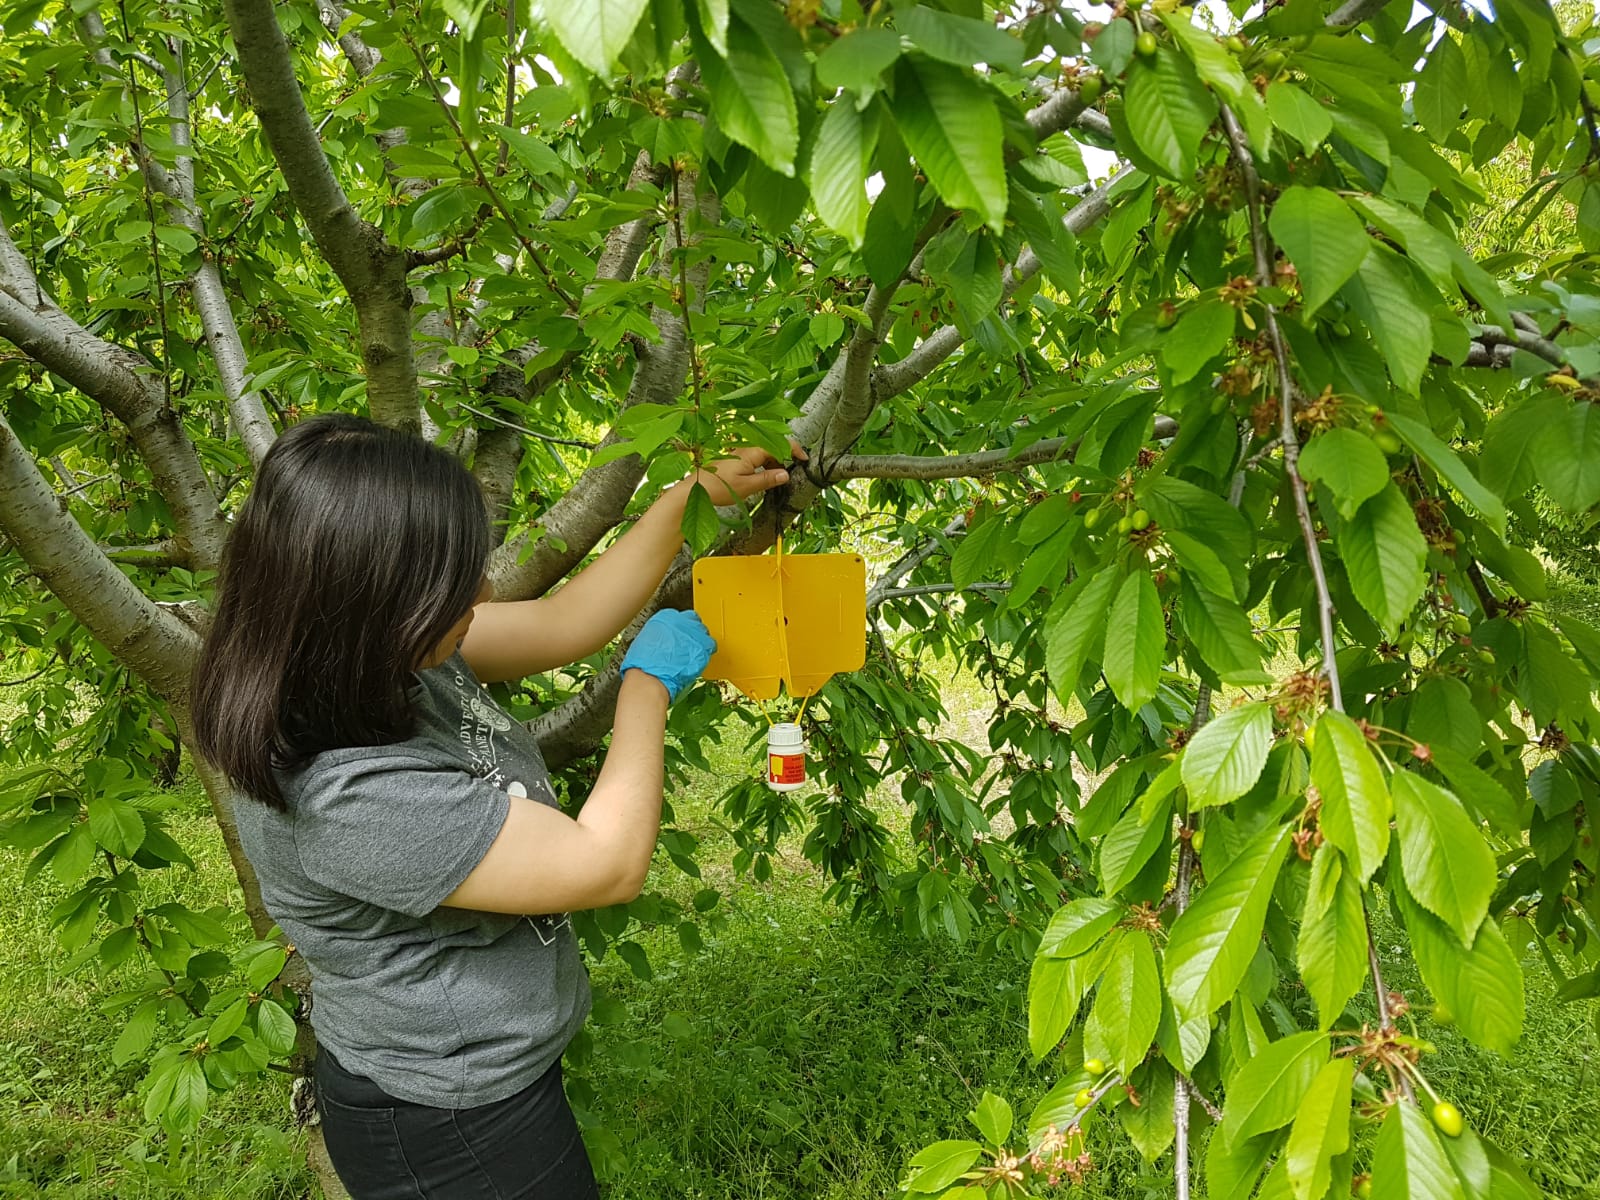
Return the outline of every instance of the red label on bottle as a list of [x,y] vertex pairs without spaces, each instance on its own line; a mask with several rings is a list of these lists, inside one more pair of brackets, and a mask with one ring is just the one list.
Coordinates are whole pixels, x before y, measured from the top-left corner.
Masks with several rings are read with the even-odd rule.
[[804,760],[803,754],[780,755],[769,755],[769,782],[786,784],[801,783],[805,781]]

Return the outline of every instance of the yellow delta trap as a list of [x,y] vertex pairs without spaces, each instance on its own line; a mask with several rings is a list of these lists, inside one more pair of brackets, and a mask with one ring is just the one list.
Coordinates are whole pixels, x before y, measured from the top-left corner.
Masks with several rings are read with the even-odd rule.
[[694,607],[719,647],[704,673],[706,678],[726,680],[755,701],[775,699],[782,683],[791,697],[804,698],[815,694],[834,674],[862,668],[866,652],[866,592],[864,559],[854,553],[784,555],[781,538],[773,555],[707,557],[694,564]]

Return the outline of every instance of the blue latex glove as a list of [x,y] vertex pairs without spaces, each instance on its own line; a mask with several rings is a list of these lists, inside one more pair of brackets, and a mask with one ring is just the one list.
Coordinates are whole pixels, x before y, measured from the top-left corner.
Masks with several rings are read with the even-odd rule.
[[620,670],[638,669],[662,682],[669,692],[669,703],[701,676],[717,646],[702,621],[695,612],[664,609],[652,615],[642,628],[624,657]]

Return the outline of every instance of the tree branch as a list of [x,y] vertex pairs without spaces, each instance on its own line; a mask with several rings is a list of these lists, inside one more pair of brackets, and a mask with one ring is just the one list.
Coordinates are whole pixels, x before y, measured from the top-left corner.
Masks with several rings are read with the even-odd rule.
[[[880,400],[897,395],[925,378],[960,347],[966,339],[954,324],[944,326],[927,337],[905,358],[895,363],[879,366],[874,373],[874,383]],[[1111,192],[1134,172],[1134,167],[1123,167],[1110,178],[1082,198],[1064,218],[1063,225],[1074,234],[1080,233],[1105,216],[1111,207]],[[1030,247],[1019,258],[1017,264],[1006,272],[1002,302],[1013,294],[1019,286],[1040,270],[1040,261]]]
[[[1273,348],[1280,394],[1280,433],[1285,471],[1291,486],[1297,517],[1316,589],[1323,656],[1323,673],[1329,684],[1331,708],[1344,712],[1337,661],[1333,614],[1334,607],[1307,498],[1305,483],[1298,466],[1299,442],[1294,420],[1295,388],[1289,364],[1288,351],[1277,322],[1275,307],[1269,302],[1263,302],[1266,331]],[[1270,286],[1273,279],[1273,259],[1262,215],[1261,185],[1248,144],[1230,107],[1222,104],[1220,112],[1234,156],[1244,174],[1257,282],[1261,287]],[[1363,893],[1362,904],[1367,933],[1369,966],[1381,1029],[1387,1032],[1394,1028],[1380,966],[1372,936],[1370,913]],[[1414,1099],[1410,1081],[1401,1075],[1401,1088],[1409,1099]]]
[[187,703],[191,672],[199,650],[199,637],[149,599],[103,555],[68,512],[65,500],[54,493],[4,416],[0,414],[0,527],[32,570],[106,649],[140,675],[153,689],[176,706]]
[[[174,68],[163,71],[168,98],[169,135],[178,149],[174,172],[166,176],[165,192],[173,202],[175,221],[192,232],[202,244],[199,264],[189,278],[190,290],[226,396],[233,425],[252,463],[258,466],[277,436],[259,393],[250,389],[247,380],[247,357],[213,251],[206,244],[206,228],[195,198],[195,172],[182,41],[168,39]],[[147,170],[156,164],[142,145],[138,147],[142,166]]]
[[294,201],[322,253],[350,295],[357,312],[362,359],[366,367],[368,408],[375,420],[390,427],[417,432],[420,428],[420,404],[410,330],[411,293],[407,284],[406,254],[389,243],[379,228],[361,219],[338,183],[305,108],[287,43],[277,21],[272,0],[224,0],[225,11],[260,124]]
[[195,564],[207,570],[215,566],[227,531],[211,485],[176,411],[167,408],[159,385],[151,386],[151,364],[135,352],[101,339],[85,329],[49,300],[0,221],[0,335],[98,403],[124,424],[172,513],[179,538],[188,545]]
[[[585,471],[571,489],[551,506],[541,522],[544,532],[528,553],[526,536],[501,547],[491,559],[490,574],[498,595],[509,600],[544,595],[581,562],[606,533],[616,526],[645,471],[643,459],[631,454]],[[620,411],[645,403],[667,403],[682,388],[689,365],[687,330],[679,313],[654,306],[651,319],[663,335],[660,343],[639,348],[639,362]],[[715,223],[718,206],[715,196],[695,176],[685,175],[683,186],[696,193],[703,222]],[[702,310],[710,264],[704,260],[695,264],[689,275],[695,310]],[[654,270],[664,273],[675,256],[676,234],[668,225]],[[599,444],[601,450],[623,439],[616,424]]]
[[[855,478],[902,479],[924,480],[989,476],[1003,472],[1020,470],[1043,463],[1072,461],[1079,439],[1051,438],[1038,441],[1019,450],[1005,447],[993,450],[950,456],[877,455],[843,456],[826,471],[829,483]],[[1177,423],[1171,417],[1156,416],[1153,435],[1157,439],[1173,437],[1177,431]]]

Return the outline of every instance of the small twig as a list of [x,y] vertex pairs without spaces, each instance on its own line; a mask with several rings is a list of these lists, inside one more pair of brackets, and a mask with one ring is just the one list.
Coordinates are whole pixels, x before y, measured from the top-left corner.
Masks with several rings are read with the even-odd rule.
[[1191,1097],[1196,1100],[1213,1120],[1220,1123],[1224,1116],[1223,1110],[1208,1098],[1194,1082],[1181,1072],[1175,1072],[1178,1082],[1186,1087]]
[[19,686],[30,682],[42,676],[49,668],[49,663],[47,665],[27,676],[18,679],[5,681],[0,681],[0,688],[7,688]]
[[[153,161],[145,144],[138,85],[133,71],[131,66],[125,71],[135,128],[136,152],[143,169],[141,173],[142,192],[150,228],[149,237],[158,316],[162,340],[162,379],[164,399],[163,412],[168,416],[172,413],[172,392],[170,340],[165,303],[165,291],[160,261],[158,228],[160,224],[155,207],[149,168]],[[125,0],[117,0],[125,42],[132,43]],[[160,64],[144,56],[149,66],[158,72],[163,71]]]
[[682,201],[680,191],[680,169],[678,161],[675,157],[671,163],[672,203],[672,218],[675,236],[679,281],[679,305],[690,364],[696,434],[692,452],[693,469],[697,474],[700,469],[702,450],[699,437],[702,390],[702,373],[697,344],[693,331],[689,303],[689,285],[687,273],[687,248],[685,244],[682,220]]
[[407,33],[402,38],[416,60],[421,75],[450,124],[474,171],[477,183],[484,189],[493,204],[550,289],[562,302],[569,312],[577,314],[580,308],[577,300],[562,287],[538,250],[524,233],[505,201],[491,181],[469,139],[465,135],[454,112],[444,98],[419,46]]
[[976,582],[959,589],[953,584],[933,584],[891,589],[875,595],[870,605],[876,607],[889,600],[913,596],[956,592],[961,590],[980,591],[1011,591],[1012,584],[1008,582]]
[[576,439],[558,437],[533,430],[458,400],[457,406],[480,418],[524,434],[543,442],[577,448],[592,452],[597,448],[596,444]]
[[[1302,535],[1317,594],[1324,673],[1330,687],[1330,705],[1335,711],[1344,712],[1335,649],[1333,605],[1303,480],[1298,467],[1299,443],[1294,420],[1294,387],[1287,350],[1272,303],[1264,304],[1267,331],[1277,365],[1280,394],[1280,423],[1285,471],[1289,478]],[[1258,285],[1269,286],[1272,280],[1272,258],[1261,212],[1261,185],[1249,149],[1236,118],[1227,105],[1221,105],[1221,116],[1235,157],[1244,175]],[[1361,901],[1367,928],[1369,965],[1382,1030],[1393,1030],[1383,978],[1371,932],[1371,920],[1364,894]],[[1408,1097],[1414,1099],[1408,1080],[1400,1080]]]

